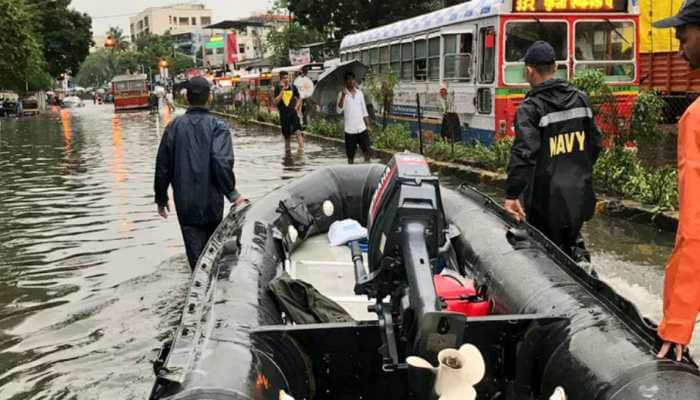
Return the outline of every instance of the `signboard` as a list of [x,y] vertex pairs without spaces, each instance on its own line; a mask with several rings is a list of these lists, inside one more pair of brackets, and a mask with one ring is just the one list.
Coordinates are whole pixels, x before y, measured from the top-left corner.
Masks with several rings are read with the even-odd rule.
[[236,32],[228,32],[226,40],[226,50],[227,60],[226,64],[232,65],[238,62],[238,46]]
[[565,13],[602,12],[627,12],[627,0],[513,0],[513,12],[521,13],[542,12]]
[[289,56],[291,65],[300,65],[307,64],[311,62],[311,56],[309,47],[302,49],[289,49]]
[[212,36],[209,41],[205,43],[204,47],[207,49],[222,48],[226,47],[225,46],[225,42],[223,36]]

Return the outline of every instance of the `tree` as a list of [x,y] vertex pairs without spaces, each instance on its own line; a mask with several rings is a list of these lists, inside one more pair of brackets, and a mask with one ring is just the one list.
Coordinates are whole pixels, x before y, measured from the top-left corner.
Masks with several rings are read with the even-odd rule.
[[24,0],[32,11],[34,23],[32,25],[37,34],[50,74],[55,77],[66,71],[70,71],[74,74],[78,72],[81,62],[88,56],[90,47],[92,44],[91,19],[88,15],[69,8],[71,0],[55,0],[51,1],[39,0]]
[[433,11],[441,7],[441,2],[434,0],[421,0],[408,2],[403,0],[385,0],[381,1],[361,0],[327,1],[320,2],[315,0],[287,0],[288,8],[302,25],[308,27],[320,27],[327,38],[341,38],[348,34],[384,25]]
[[189,68],[193,67],[194,63],[191,57],[177,50],[172,36],[168,33],[161,35],[155,35],[149,34],[141,36],[134,42],[138,53],[141,55],[142,62],[150,66],[155,70],[159,70],[159,64],[161,60],[167,60],[171,74],[178,74]]
[[47,87],[46,73],[43,68],[45,65],[37,38],[32,30],[32,17],[22,0],[0,0],[0,42],[0,87],[22,91],[28,86],[35,89]]
[[280,66],[286,66],[290,65],[289,55],[290,43],[294,49],[301,45],[321,41],[325,39],[323,34],[314,29],[305,27],[295,21],[280,30],[273,30],[268,34],[267,41],[267,45],[273,50],[272,61],[273,65]]
[[116,75],[141,72],[145,73],[152,72],[158,71],[160,61],[167,60],[172,75],[176,75],[195,65],[190,56],[174,50],[172,39],[169,35],[146,35],[139,38],[135,43],[136,50],[100,49],[87,57],[80,67],[80,71],[76,77],[76,81],[82,86],[99,86],[109,81]]
[[115,46],[113,49],[115,51],[125,51],[129,49],[130,45],[129,41],[125,38],[122,28],[111,26],[106,33],[108,37],[110,37],[114,40]]

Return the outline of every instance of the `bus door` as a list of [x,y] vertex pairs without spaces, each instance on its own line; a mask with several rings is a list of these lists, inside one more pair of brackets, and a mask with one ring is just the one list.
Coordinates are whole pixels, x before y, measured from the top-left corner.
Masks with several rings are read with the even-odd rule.
[[473,67],[476,53],[474,46],[474,31],[470,28],[462,28],[458,29],[442,31],[443,49],[443,71],[442,80],[447,85],[448,93],[447,111],[459,114],[464,123],[468,123],[476,112],[476,91],[474,83],[475,77],[475,72]]
[[494,133],[496,129],[494,120],[497,54],[497,36],[495,19],[486,19],[474,25],[474,42],[477,56],[475,66],[474,78],[476,93],[473,103],[476,111],[470,130],[469,139],[475,139],[485,143],[491,143],[494,138]]

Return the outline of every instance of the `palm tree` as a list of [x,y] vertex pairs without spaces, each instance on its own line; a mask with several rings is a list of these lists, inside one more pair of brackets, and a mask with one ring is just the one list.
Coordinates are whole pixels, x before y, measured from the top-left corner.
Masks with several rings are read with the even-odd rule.
[[122,28],[111,26],[107,32],[107,35],[111,37],[115,41],[115,45],[114,50],[117,51],[121,51],[128,50],[130,45],[127,39],[126,41]]

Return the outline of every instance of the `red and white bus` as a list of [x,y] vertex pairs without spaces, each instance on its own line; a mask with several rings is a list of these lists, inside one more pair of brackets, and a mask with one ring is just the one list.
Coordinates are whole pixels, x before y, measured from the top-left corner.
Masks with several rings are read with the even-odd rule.
[[[637,0],[473,0],[431,13],[344,37],[341,44],[341,61],[357,59],[377,73],[392,71],[401,78],[394,91],[394,104],[389,116],[394,120],[408,122],[416,132],[416,93],[420,94],[424,131],[440,133],[441,118],[446,108],[460,117],[463,142],[480,141],[489,145],[495,138],[514,134],[513,125],[516,109],[529,89],[524,79],[522,59],[527,48],[536,40],[545,40],[552,44],[557,54],[557,77],[569,79],[579,72],[592,69],[600,70],[616,95],[621,116],[629,116],[632,104],[639,91],[639,6]],[[441,83],[447,86],[447,102],[439,97]]]
[[114,77],[112,81],[112,90],[114,98],[114,103],[115,111],[119,111],[143,109],[149,108],[149,91],[146,74],[135,74],[133,75],[119,75]]

